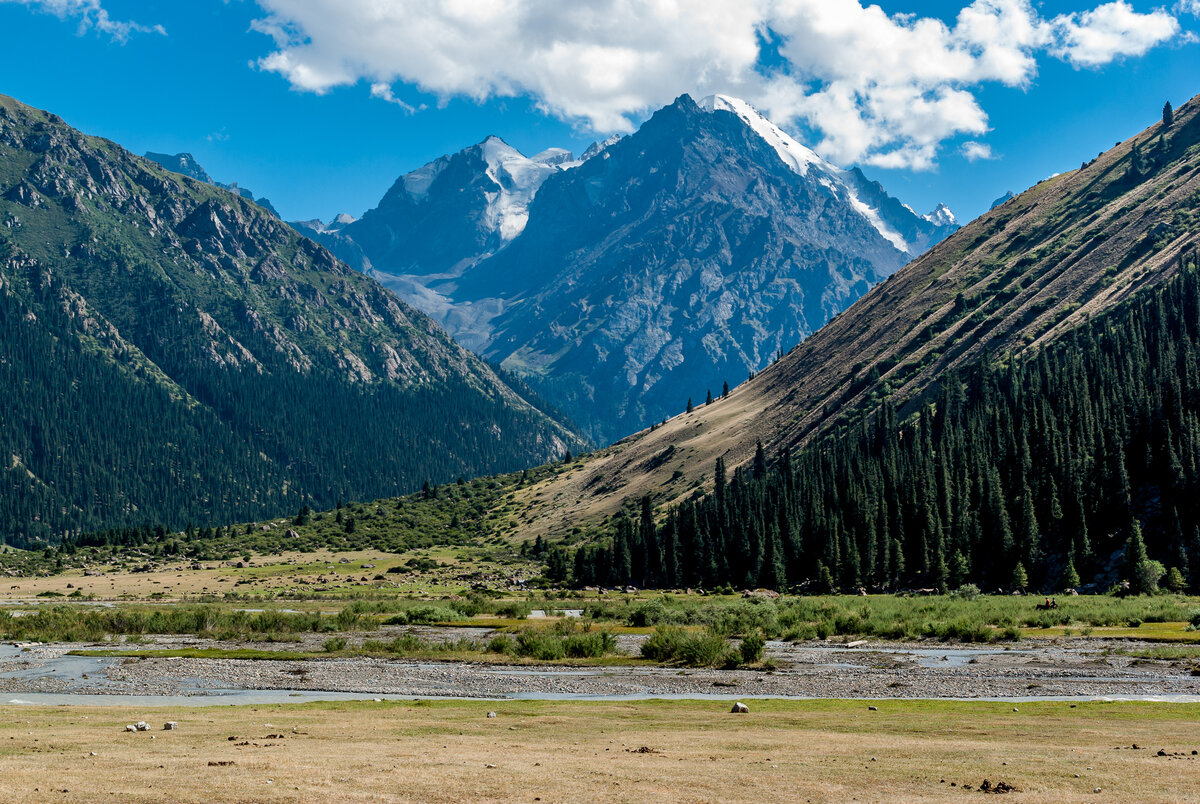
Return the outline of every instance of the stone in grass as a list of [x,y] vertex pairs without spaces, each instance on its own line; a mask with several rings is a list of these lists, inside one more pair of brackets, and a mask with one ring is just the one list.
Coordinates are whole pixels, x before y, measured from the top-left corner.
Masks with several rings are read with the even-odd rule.
[[488,718],[496,718],[497,716],[496,712],[492,711],[489,711],[486,716]]
[[136,724],[127,724],[125,728],[125,732],[135,732],[138,730]]
[[736,702],[733,706],[730,711],[732,713],[749,713],[749,709],[744,703],[740,702]]
[[168,721],[163,725],[163,730],[176,730],[178,727],[178,723],[175,721]]
[[138,721],[135,726],[137,731],[150,731],[150,726],[147,722],[143,721]]

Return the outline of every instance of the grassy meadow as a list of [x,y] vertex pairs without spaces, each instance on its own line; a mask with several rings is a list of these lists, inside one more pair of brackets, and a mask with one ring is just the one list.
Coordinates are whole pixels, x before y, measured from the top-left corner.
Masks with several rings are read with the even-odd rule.
[[[276,706],[124,708],[0,706],[0,801],[85,802],[103,799],[188,802],[615,801],[971,801],[984,781],[1016,788],[1005,800],[1048,802],[1105,801],[1173,802],[1200,801],[1200,740],[1195,729],[1200,706],[1140,703],[1023,703],[900,701],[869,702],[748,700],[750,714],[730,715],[728,701],[625,702],[447,701],[347,702]],[[126,734],[125,723],[149,720],[154,731]],[[178,721],[178,730],[160,731],[167,720]]]

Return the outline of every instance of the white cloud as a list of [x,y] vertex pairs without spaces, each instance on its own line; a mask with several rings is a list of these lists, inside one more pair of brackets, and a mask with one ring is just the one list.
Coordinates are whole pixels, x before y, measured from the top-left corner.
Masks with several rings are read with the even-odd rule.
[[960,152],[964,158],[970,162],[981,160],[990,160],[996,158],[988,144],[975,141],[965,141],[960,148]]
[[1180,31],[1179,23],[1175,18],[1162,11],[1146,14],[1138,14],[1123,0],[1119,0],[1085,12],[1061,16],[1053,22],[1059,43],[1052,49],[1052,53],[1078,67],[1094,67],[1105,64],[1118,57],[1142,55],[1151,48],[1176,36]]
[[113,39],[124,42],[133,33],[152,33],[167,35],[162,25],[143,25],[135,22],[113,20],[102,6],[100,0],[0,0],[0,3],[17,3],[39,11],[53,14],[61,19],[75,18],[79,19],[79,30],[81,34],[91,29],[110,35]]
[[1188,13],[1196,16],[1200,16],[1200,0],[1178,0],[1173,9],[1178,13]]
[[[267,13],[253,28],[274,38],[275,49],[258,61],[259,68],[281,74],[296,88],[319,93],[365,80],[373,96],[395,103],[392,83],[406,83],[443,98],[530,95],[544,112],[577,122],[599,133],[630,131],[638,117],[688,91],[698,96],[719,91],[747,98],[783,126],[803,124],[820,134],[817,150],[834,161],[917,168],[931,167],[943,142],[960,136],[979,137],[988,131],[988,119],[975,94],[983,83],[1026,87],[1037,73],[1039,58],[1049,55],[1080,67],[1097,67],[1121,57],[1135,56],[1180,35],[1178,21],[1163,9],[1141,14],[1122,1],[1052,18],[1042,17],[1029,0],[972,0],[949,25],[936,18],[888,13],[853,0],[599,0],[582,3],[559,0],[255,0]],[[764,38],[777,44],[779,59],[763,54]]]
[[371,85],[370,90],[370,96],[398,106],[408,114],[413,114],[417,112],[418,108],[400,99],[395,97],[391,86],[384,82],[376,82]]

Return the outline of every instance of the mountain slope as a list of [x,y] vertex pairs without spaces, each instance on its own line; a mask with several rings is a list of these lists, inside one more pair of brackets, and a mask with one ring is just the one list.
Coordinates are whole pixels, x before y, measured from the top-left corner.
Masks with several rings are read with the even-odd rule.
[[949,371],[975,364],[985,355],[1019,355],[1051,342],[1090,317],[1174,276],[1182,253],[1194,245],[1200,226],[1200,126],[1197,98],[1180,108],[1169,131],[1158,123],[1072,172],[1049,179],[973,221],[872,291],[770,367],[722,399],[593,454],[574,471],[527,492],[524,502],[536,514],[531,532],[560,532],[603,519],[630,498],[651,492],[659,502],[679,499],[710,481],[714,460],[722,456],[731,469],[751,459],[759,441],[775,454],[785,446],[795,448],[888,400],[904,414]]
[[544,415],[429,320],[257,206],[225,190],[174,174],[107,141],[79,134],[56,117],[0,95],[0,325],[5,333],[0,371],[1,538],[20,543],[66,532],[128,523],[242,520],[350,498],[378,497],[418,488],[424,480],[509,470],[554,458],[584,443],[574,432]]
[[199,181],[229,190],[240,196],[256,203],[277,217],[280,216],[269,200],[264,197],[255,198],[255,194],[248,189],[239,187],[237,183],[227,184],[215,181],[190,153],[181,153],[172,155],[153,152],[147,152],[144,157],[175,173],[179,173]]

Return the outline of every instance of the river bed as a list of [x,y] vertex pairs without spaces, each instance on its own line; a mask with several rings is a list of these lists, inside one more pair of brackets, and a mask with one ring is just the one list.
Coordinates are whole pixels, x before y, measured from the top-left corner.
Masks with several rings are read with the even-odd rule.
[[[121,645],[42,644],[0,645],[0,703],[152,705],[203,704],[257,704],[331,700],[429,697],[434,698],[589,700],[632,700],[652,698],[789,698],[1059,700],[1124,699],[1200,702],[1200,681],[1181,663],[1135,661],[1101,639],[1027,640],[1007,647],[920,643],[866,643],[853,646],[825,643],[768,643],[767,655],[779,664],[775,671],[645,667],[512,666],[464,662],[424,662],[370,657],[320,658],[304,661],[70,656],[70,650]],[[200,647],[245,647],[192,638],[165,637],[127,648]],[[622,648],[636,655],[636,639],[625,639]]]

